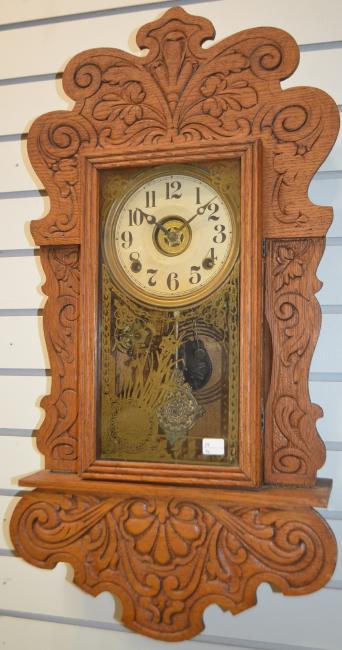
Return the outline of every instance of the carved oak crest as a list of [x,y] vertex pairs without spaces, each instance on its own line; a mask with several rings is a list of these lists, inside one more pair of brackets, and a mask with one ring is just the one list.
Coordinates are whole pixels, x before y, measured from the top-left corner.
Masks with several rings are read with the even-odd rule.
[[[50,569],[59,561],[69,561],[75,569],[75,583],[94,595],[108,589],[122,600],[124,624],[145,635],[175,641],[189,638],[201,630],[203,609],[213,602],[235,613],[255,604],[257,584],[265,580],[286,594],[307,594],[325,585],[334,570],[336,547],[330,528],[311,508],[327,504],[330,488],[326,483],[315,484],[317,471],[324,461],[324,447],[315,427],[322,410],[309,400],[308,373],[320,325],[320,310],[315,294],[321,286],[315,275],[324,247],[324,237],[332,219],[332,208],[313,205],[306,194],[310,181],[332,147],[338,131],[338,109],[330,97],[318,89],[303,87],[282,90],[280,82],[291,75],[299,63],[299,50],[291,36],[275,27],[245,30],[205,49],[202,44],[216,35],[210,22],[176,8],[138,30],[137,43],[143,53],[138,57],[113,48],[91,49],[72,58],[63,75],[64,90],[76,102],[72,110],[51,112],[35,120],[28,137],[29,157],[52,202],[48,215],[30,224],[34,240],[41,248],[41,258],[46,277],[44,290],[48,298],[44,311],[44,330],[52,371],[52,392],[41,403],[47,414],[38,435],[38,447],[45,456],[46,470],[20,482],[38,488],[21,499],[11,522],[12,539],[19,554],[34,565]],[[222,158],[237,145],[258,142],[262,153],[260,176],[262,180],[262,237],[265,241],[265,315],[269,330],[266,374],[263,467],[265,485],[293,485],[256,491],[165,488],[78,478],[84,467],[80,442],[86,434],[79,420],[79,397],[86,379],[79,374],[80,336],[84,315],[80,306],[82,264],[86,264],[86,250],[82,250],[81,233],[87,196],[87,183],[96,183],[85,165],[87,160],[101,160],[102,166],[129,166],[167,161]]]

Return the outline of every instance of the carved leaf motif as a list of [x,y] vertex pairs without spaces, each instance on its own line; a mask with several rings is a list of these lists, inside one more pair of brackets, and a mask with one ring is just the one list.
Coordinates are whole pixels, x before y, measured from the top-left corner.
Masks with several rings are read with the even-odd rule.
[[96,106],[94,110],[94,117],[99,120],[114,120],[118,117],[122,118],[129,127],[131,125],[138,120],[142,118],[143,112],[141,105],[145,98],[145,93],[140,83],[133,81],[126,83],[123,87],[119,88],[116,93],[112,92],[104,95],[102,99]]
[[20,554],[38,566],[51,568],[59,561],[69,561],[75,568],[75,582],[84,589],[96,594],[103,590],[119,593],[124,609],[123,622],[136,631],[168,640],[182,640],[199,632],[203,626],[202,615],[207,604],[219,601],[222,606],[235,613],[255,604],[255,592],[259,583],[266,579],[287,594],[309,593],[326,583],[334,568],[334,559],[326,564],[326,550],[335,540],[325,522],[311,510],[295,511],[249,506],[227,505],[159,497],[143,499],[114,496],[109,498],[41,493],[37,492],[22,499],[12,520],[12,538],[15,546],[20,538]]
[[226,110],[240,111],[244,108],[249,108],[255,105],[257,99],[255,89],[250,87],[246,81],[240,80],[231,83],[222,75],[213,75],[206,79],[201,87],[201,92],[204,97],[208,97],[203,102],[203,112],[211,115],[214,117],[220,117]]
[[296,257],[293,249],[285,246],[279,246],[276,260],[278,264],[274,270],[274,274],[276,279],[275,284],[275,291],[277,292],[285,285],[289,285],[291,280],[302,277],[304,271],[303,266],[303,262],[300,258]]

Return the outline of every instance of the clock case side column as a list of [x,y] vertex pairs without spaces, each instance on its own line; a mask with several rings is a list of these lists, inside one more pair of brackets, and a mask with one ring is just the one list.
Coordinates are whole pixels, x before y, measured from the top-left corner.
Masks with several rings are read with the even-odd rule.
[[311,403],[308,386],[310,365],[321,326],[321,309],[315,294],[321,287],[321,283],[315,275],[325,247],[325,238],[285,239],[267,239],[266,250],[265,289],[265,313],[270,334],[269,349],[266,353],[271,360],[271,373],[268,392],[266,396],[265,425],[265,483],[300,486],[311,486],[315,484],[317,471],[325,462],[325,447],[316,428],[316,420],[324,414],[318,405]]
[[79,269],[80,247],[75,245],[41,246],[40,251],[41,262],[46,278],[43,290],[48,297],[43,310],[43,321],[44,335],[49,357],[51,372],[51,392],[42,398],[40,406],[45,410],[45,417],[37,435],[37,443],[39,450],[45,455],[45,465],[47,469],[65,472],[77,472],[79,427],[78,420],[78,344],[80,280]]

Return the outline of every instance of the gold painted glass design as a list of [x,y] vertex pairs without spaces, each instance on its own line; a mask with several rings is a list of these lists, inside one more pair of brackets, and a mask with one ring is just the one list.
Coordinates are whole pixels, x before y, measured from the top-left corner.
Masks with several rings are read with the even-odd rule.
[[98,457],[103,459],[196,464],[236,465],[238,460],[239,373],[240,199],[240,160],[227,160],[198,165],[157,166],[147,171],[132,169],[102,171],[100,177],[101,201],[101,247],[99,277],[99,334]]

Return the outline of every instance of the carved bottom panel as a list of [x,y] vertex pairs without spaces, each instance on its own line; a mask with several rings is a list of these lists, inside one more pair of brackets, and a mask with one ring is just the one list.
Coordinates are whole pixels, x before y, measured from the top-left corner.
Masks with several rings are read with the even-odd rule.
[[39,567],[52,569],[59,561],[69,562],[75,569],[74,582],[86,592],[96,595],[103,591],[110,591],[122,601],[124,624],[136,632],[167,641],[180,641],[198,634],[203,628],[202,614],[208,605],[215,603],[235,614],[256,604],[256,589],[261,582],[267,582],[286,595],[308,594],[322,587],[330,578],[335,567],[336,549],[335,538],[325,521],[311,508],[280,508],[196,500],[190,496],[170,498],[163,494],[147,498],[119,495],[105,497],[98,495],[63,493],[36,490],[20,500],[11,522],[11,535],[17,551],[25,560]]

